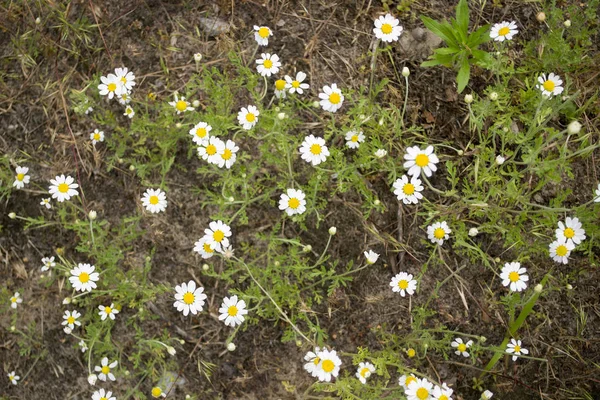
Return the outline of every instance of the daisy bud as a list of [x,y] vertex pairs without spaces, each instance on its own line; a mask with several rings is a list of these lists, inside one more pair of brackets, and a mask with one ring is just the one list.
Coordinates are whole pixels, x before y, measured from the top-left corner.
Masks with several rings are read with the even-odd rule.
[[563,23],[566,28],[569,28],[571,25],[571,21],[569,20],[565,20],[564,23]]
[[408,67],[403,67],[402,72],[402,76],[407,77],[410,75],[410,71]]
[[536,16],[536,19],[540,22],[544,22],[546,19],[546,14],[544,12],[540,11]]
[[333,226],[329,228],[328,233],[332,236],[336,234],[337,230],[337,228]]
[[236,347],[237,346],[233,343],[231,342],[227,344],[227,350],[231,352],[235,351]]
[[509,130],[508,127],[503,127],[503,129],[502,129],[504,133],[508,133]]
[[302,345],[302,341],[300,340],[296,340],[296,343],[297,347],[301,347]]
[[97,217],[97,212],[93,210],[91,210],[88,214],[88,218],[92,221],[96,219]]
[[129,376],[130,375],[130,371],[129,370],[125,370],[124,374],[126,375],[124,376]]
[[178,122],[175,126],[177,127],[175,128],[179,128],[178,129],[182,127],[182,124]]
[[97,375],[93,374],[90,374],[87,379],[88,379],[89,384],[93,386],[96,383],[97,379]]
[[359,119],[364,121],[367,117],[363,114],[360,114],[359,117]]
[[286,115],[285,113],[281,112],[282,113],[278,113],[277,116],[278,119],[281,120],[285,119]]
[[167,351],[171,356],[175,356],[176,352],[175,348],[171,347],[173,346],[169,346],[167,347]]
[[543,289],[543,285],[539,284],[538,284],[534,287],[534,291],[537,293],[541,293]]
[[505,162],[505,158],[503,156],[499,155],[498,155],[495,160],[495,161],[497,165],[501,165]]
[[303,252],[308,253],[308,252],[312,251],[312,247],[311,245],[307,245],[303,247]]
[[577,121],[572,121],[567,127],[567,132],[570,134],[577,134],[581,131],[582,125]]
[[274,266],[279,267],[281,265],[280,261],[275,261],[274,264]]
[[15,219],[16,217],[16,213],[12,212],[8,214],[8,215],[10,219]]
[[129,168],[130,171],[135,171],[136,167],[134,165],[130,165]]
[[498,93],[496,92],[491,92],[489,96],[492,101],[496,101],[498,98]]
[[35,23],[39,25],[41,23],[41,19],[42,18],[38,17],[35,19]]
[[189,394],[185,396],[185,399],[191,399],[191,397]]
[[374,204],[375,206],[379,206],[381,203],[379,199],[375,199],[377,200],[374,200]]
[[470,228],[468,234],[469,236],[473,237],[477,236],[479,232],[478,229],[473,227],[474,228]]
[[484,336],[480,336],[479,339],[480,342],[485,343],[487,340],[488,339]]
[[200,101],[198,100],[194,100],[192,103],[193,107],[198,108],[200,105]]
[[16,328],[13,324],[10,328],[10,329],[13,333],[16,329]]
[[481,398],[481,400],[488,400],[492,398],[493,394],[491,391],[487,390],[486,390],[482,393]]
[[319,101],[315,101],[312,103],[313,107],[318,108],[320,107],[320,103]]
[[384,120],[382,117],[378,122],[379,125],[382,126],[383,126],[384,122]]
[[64,332],[68,335],[72,333],[72,329],[70,327],[66,326],[65,326],[63,330],[64,330]]
[[473,102],[473,96],[470,94],[466,94],[464,98],[465,103],[470,104]]
[[574,287],[570,284],[567,284],[566,288],[569,290],[572,290],[573,288]]
[[185,340],[181,339],[179,341],[181,345],[184,345],[185,344]]
[[202,59],[202,54],[200,53],[196,53],[195,52],[194,57],[195,62],[200,62]]
[[204,272],[205,271],[208,271],[210,268],[211,267],[207,264],[203,264],[202,268]]
[[243,177],[244,179],[248,176],[247,175],[246,173],[242,173],[241,177],[242,175],[242,179]]
[[383,149],[379,149],[375,152],[375,156],[380,159],[386,156],[387,155],[387,151]]

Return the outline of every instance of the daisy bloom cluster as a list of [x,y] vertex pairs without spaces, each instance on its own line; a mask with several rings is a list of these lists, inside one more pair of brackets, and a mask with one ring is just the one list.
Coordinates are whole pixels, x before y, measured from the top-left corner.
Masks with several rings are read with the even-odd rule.
[[342,362],[335,350],[320,349],[318,346],[313,351],[309,351],[304,358],[307,362],[304,366],[305,370],[322,382],[330,382],[332,378],[338,376]]
[[345,137],[346,141],[346,146],[352,149],[356,149],[359,148],[360,144],[364,142],[365,140],[365,136],[362,131],[358,132],[354,131],[350,131],[348,132],[347,132]]
[[[132,107],[128,105],[131,100],[131,95],[133,88],[136,84],[135,80],[136,78],[132,71],[129,71],[128,68],[123,67],[121,68],[116,68],[114,72],[101,77],[101,82],[98,86],[99,94],[110,99],[116,98],[120,104],[126,106],[124,115],[132,118],[134,114]],[[92,137],[93,144],[103,140],[103,135],[101,140],[96,140]],[[86,114],[89,112],[89,108],[86,112]]]
[[231,140],[227,140],[226,142],[215,136],[210,136],[197,147],[198,156],[204,160],[221,168],[225,167],[225,168],[230,169],[237,159],[237,152],[240,148]]
[[309,84],[304,82],[307,76],[303,71],[298,71],[295,78],[290,77],[289,75],[285,75],[284,80],[285,78],[285,84],[284,88],[291,94],[297,93],[299,94],[303,94],[305,90],[309,89]]
[[262,53],[260,58],[256,60],[257,68],[258,73],[262,76],[270,77],[272,75],[278,73],[280,68],[282,64],[279,60],[279,56],[275,54],[266,53]]
[[260,26],[254,25],[253,30],[254,28],[254,35],[255,39],[259,46],[267,46],[268,44],[268,38],[273,35],[273,33],[269,27],[265,26]]
[[256,106],[250,105],[246,107],[242,107],[238,114],[237,118],[239,123],[243,129],[248,130],[252,129],[258,121],[258,117],[260,113]]
[[420,179],[416,176],[411,176],[410,178],[406,175],[401,176],[403,177],[397,179],[393,184],[394,193],[399,201],[401,201],[405,204],[417,204],[419,200],[423,198],[422,192],[424,188]]
[[100,316],[102,321],[107,320],[105,319],[115,320],[116,316],[119,312],[120,311],[114,307],[116,306],[112,303],[111,302],[110,306],[106,306],[100,305],[98,307]]
[[14,371],[11,372],[7,374],[9,380],[13,385],[17,385],[19,380],[20,380],[20,376],[16,375],[16,372]]
[[457,355],[461,355],[464,357],[469,357],[470,355],[468,351],[469,348],[473,345],[473,341],[471,340],[464,342],[462,338],[455,338],[451,343],[451,347],[455,348],[455,354]]
[[30,168],[26,167],[17,166],[15,170],[16,173],[15,180],[13,183],[13,187],[17,188],[15,189],[20,189],[30,182],[30,177],[28,174],[29,169]]
[[70,272],[71,276],[69,280],[76,291],[85,292],[90,292],[97,287],[96,283],[99,279],[99,273],[95,271],[95,266],[88,264],[84,264],[80,263],[77,267],[73,268]]
[[96,129],[90,135],[90,140],[91,140],[93,145],[94,145],[100,142],[103,142],[105,137],[103,131],[98,131],[100,130]]
[[323,92],[319,93],[320,103],[321,107],[326,111],[335,112],[341,108],[344,101],[344,97],[341,91],[337,86],[338,85],[334,83],[330,86],[325,85],[322,89]]
[[92,396],[92,400],[116,400],[116,396],[112,396],[112,392],[110,391],[105,391],[105,389],[98,389],[100,390],[94,392]]
[[112,380],[110,381],[115,381],[116,379],[112,371],[118,364],[116,360],[111,363],[109,363],[108,357],[104,357],[101,361],[101,366],[95,366],[95,371],[98,372],[98,378],[102,381],[107,381],[107,379]]
[[13,296],[10,298],[11,308],[16,309],[19,303],[20,305],[23,301],[22,297],[21,297],[19,292],[15,292]]
[[43,257],[41,260],[41,261],[43,265],[41,268],[41,272],[44,272],[56,266],[55,257],[53,256],[51,257]]
[[437,222],[427,227],[428,238],[431,242],[436,244],[443,245],[444,240],[449,240],[449,234],[452,232],[449,227],[445,220],[441,222]]
[[416,290],[417,282],[413,277],[413,275],[405,272],[400,272],[392,278],[390,284],[393,292],[399,292],[402,297],[405,297],[407,294],[412,296]]
[[367,379],[373,374],[376,370],[375,366],[371,363],[367,362],[361,362],[358,367],[357,369],[356,376],[362,384],[366,384]]
[[422,150],[417,146],[408,147],[404,156],[405,162],[403,166],[408,169],[407,174],[413,176],[419,176],[423,172],[428,177],[432,176],[432,173],[436,171],[437,167],[436,165],[439,161],[438,157],[435,155],[433,146],[429,145],[426,149]]
[[240,325],[245,319],[244,315],[248,314],[248,310],[246,310],[246,304],[244,300],[238,300],[238,298],[235,294],[234,296],[224,298],[220,308],[219,309],[219,320],[223,321],[227,326],[235,327],[236,325]]
[[502,22],[494,24],[491,29],[490,33],[490,37],[495,41],[502,42],[506,40],[511,40],[518,32],[516,22],[513,21],[511,22],[502,21]]
[[581,223],[577,217],[567,217],[565,222],[559,221],[558,223],[558,227],[555,232],[555,236],[556,240],[549,245],[549,252],[554,261],[558,263],[567,264],[568,262],[571,251],[584,240],[586,239],[585,231],[583,228]]

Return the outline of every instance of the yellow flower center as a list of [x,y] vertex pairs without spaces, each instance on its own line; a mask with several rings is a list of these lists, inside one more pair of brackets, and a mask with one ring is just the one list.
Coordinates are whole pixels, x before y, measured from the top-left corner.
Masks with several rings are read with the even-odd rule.
[[386,34],[390,34],[391,33],[393,29],[391,24],[386,23],[382,25],[381,29],[382,33]]
[[288,204],[289,207],[293,209],[297,209],[300,205],[300,201],[296,198],[290,198]]
[[408,387],[410,383],[415,382],[416,380],[416,378],[412,376],[408,376],[405,381],[405,386]]
[[25,176],[26,175],[22,173],[18,173],[20,174],[17,174],[16,179],[19,181],[23,181],[23,180]]
[[411,358],[415,357],[416,353],[415,349],[411,348],[410,347],[407,351],[407,354],[409,358]]
[[414,185],[410,183],[406,183],[403,187],[403,191],[405,195],[410,195],[414,194],[415,190],[415,186]]
[[359,135],[354,135],[351,137],[351,141],[354,142],[358,142],[359,137],[357,136]]
[[301,83],[299,81],[295,80],[291,83],[291,84],[293,88],[299,88]]
[[209,244],[208,243],[204,243],[203,246],[204,251],[208,253],[213,253],[214,251],[215,250],[211,249]]
[[568,252],[568,250],[566,246],[564,245],[559,245],[556,249],[556,254],[561,257],[565,257]]
[[109,306],[108,306],[104,308],[104,311],[107,315],[112,313],[112,308]]
[[103,374],[108,375],[106,374],[110,373],[110,368],[107,366],[102,366],[101,371]]
[[211,156],[215,154],[216,154],[217,150],[216,146],[212,144],[209,144],[206,148],[206,155],[207,153],[210,157]]
[[158,204],[159,200],[158,196],[154,195],[152,196],[150,196],[149,201],[150,204],[154,205]]
[[555,87],[555,83],[554,82],[550,80],[546,80],[543,84],[544,89],[550,92],[554,91]]
[[131,114],[133,111],[133,109],[129,107],[127,107],[126,110],[126,114]]
[[324,360],[322,364],[322,368],[324,372],[329,373],[333,371],[335,367],[335,365],[333,361],[331,360]]
[[322,150],[320,145],[318,144],[314,144],[310,146],[310,152],[314,155],[320,155]]
[[437,400],[449,400],[449,398],[444,394],[443,394],[439,396]]
[[445,232],[443,228],[436,228],[434,231],[433,235],[436,239],[440,239],[444,238],[446,233]]
[[253,113],[248,112],[245,117],[247,121],[251,123],[255,121],[256,117]]
[[331,93],[329,97],[329,99],[330,103],[334,104],[338,104],[341,100],[341,98],[339,94],[337,93]]
[[285,80],[280,79],[275,82],[276,91],[277,90],[281,91],[284,90],[286,82],[285,81]]
[[58,191],[62,193],[67,193],[69,189],[69,185],[65,183],[62,183],[57,186]]
[[499,29],[498,34],[501,36],[505,36],[510,33],[510,31],[509,27],[506,27],[506,26]]
[[101,397],[100,400],[107,400],[109,399],[105,397]]
[[213,234],[213,238],[216,242],[220,242],[224,239],[225,235],[223,231],[219,230],[216,230]]
[[569,239],[573,238],[575,235],[575,231],[571,228],[566,228],[564,231],[564,236]]
[[11,300],[12,303],[16,303],[17,301],[17,297],[12,297]]
[[114,92],[116,90],[117,86],[115,83],[109,83],[107,86],[108,91],[110,92]]
[[188,292],[184,294],[183,299],[184,303],[188,305],[193,303],[195,301],[195,297],[193,293],[189,292]]
[[99,133],[95,133],[93,137],[94,137],[94,140],[99,141],[100,139],[100,135]]
[[521,276],[517,273],[519,272],[511,271],[508,276],[510,281],[512,282],[516,282],[519,281],[520,277]]
[[233,154],[231,150],[226,148],[223,153],[222,157],[224,160],[228,160],[231,159]]
[[519,345],[515,345],[514,349],[515,353],[519,352],[521,351],[521,347]]
[[268,37],[270,33],[270,30],[266,27],[261,27],[258,31],[258,35],[263,39]]
[[79,279],[81,283],[86,283],[88,282],[90,278],[88,273],[84,272],[81,272],[79,276]]
[[313,361],[314,365],[318,365],[320,361],[320,358],[319,357],[315,357],[315,359]]
[[233,305],[229,307],[227,312],[229,316],[235,317],[238,313],[238,308],[234,305]]
[[162,393],[162,389],[159,387],[154,387],[151,392],[151,393],[153,397],[158,398]]
[[463,343],[460,343],[457,347],[458,351],[463,352],[465,352],[467,349],[467,345]]
[[127,79],[125,77],[121,77],[120,80],[123,84],[126,84],[127,83]]
[[73,316],[69,316],[67,319],[67,323],[72,325],[73,324],[74,324],[76,320]]
[[428,399],[429,397],[429,391],[426,389],[422,387],[416,391],[416,395],[418,399],[423,400]]
[[272,68],[273,64],[273,62],[269,59],[265,59],[263,63],[264,67],[268,69]]
[[398,287],[403,290],[406,290],[408,288],[409,284],[410,283],[406,280],[400,280],[398,283]]
[[420,154],[416,156],[415,161],[416,165],[422,168],[428,165],[429,163],[429,158],[427,155],[423,154]]
[[363,368],[362,368],[360,372],[360,375],[364,378],[367,373],[370,372],[369,368],[365,368],[367,367]]
[[201,138],[204,138],[206,136],[207,132],[205,128],[198,128],[196,131],[196,135]]
[[182,112],[186,110],[188,106],[187,102],[183,101],[184,100],[181,100],[177,101],[175,106],[178,111]]

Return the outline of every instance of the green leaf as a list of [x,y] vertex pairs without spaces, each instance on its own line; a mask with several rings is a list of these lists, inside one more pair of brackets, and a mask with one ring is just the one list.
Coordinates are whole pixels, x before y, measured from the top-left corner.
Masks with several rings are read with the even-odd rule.
[[469,61],[466,57],[462,59],[462,64],[458,72],[457,77],[458,93],[461,93],[465,88],[469,81],[470,75],[470,66]]
[[425,16],[421,16],[421,19],[426,27],[433,33],[442,39],[449,44],[457,44],[454,36],[450,27],[444,27],[444,23],[439,22]]
[[460,0],[458,5],[456,9],[456,19],[459,27],[462,32],[466,35],[468,34],[469,14],[468,4],[466,0]]
[[442,64],[436,59],[434,58],[423,62],[420,66],[423,67],[431,67],[436,66]]
[[448,47],[444,48],[439,48],[434,50],[435,53],[441,55],[449,55],[457,53],[461,50],[460,49],[451,47]]
[[489,35],[489,24],[486,24],[478,29],[469,36],[467,41],[468,45],[472,48],[478,47],[479,45],[488,41],[491,39]]

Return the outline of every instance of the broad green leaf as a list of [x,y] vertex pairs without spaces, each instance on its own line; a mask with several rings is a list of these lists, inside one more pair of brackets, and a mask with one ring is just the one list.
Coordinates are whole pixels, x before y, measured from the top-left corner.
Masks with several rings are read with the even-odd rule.
[[462,64],[459,70],[457,75],[457,79],[458,93],[461,93],[465,88],[469,81],[470,75],[470,66],[468,58],[464,57],[462,61]]
[[429,67],[436,66],[441,64],[438,60],[434,59],[432,59],[430,60],[425,61],[419,66],[424,67]]
[[456,11],[456,19],[461,32],[467,35],[468,31],[469,17],[469,11],[468,6],[466,0],[460,0],[457,6]]
[[489,35],[489,25],[487,24],[478,29],[469,36],[467,42],[470,47],[474,48],[485,42],[489,41],[491,39]]
[[426,27],[432,32],[439,37],[449,44],[452,43],[456,44],[455,38],[451,30],[444,27],[442,23],[425,16],[421,16],[421,19]]
[[457,48],[448,47],[444,47],[446,48],[439,48],[434,50],[436,54],[443,55],[449,55],[457,53],[461,50]]

